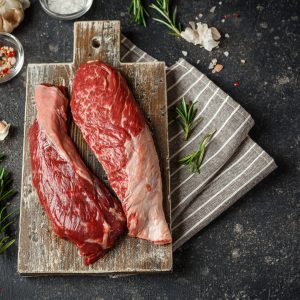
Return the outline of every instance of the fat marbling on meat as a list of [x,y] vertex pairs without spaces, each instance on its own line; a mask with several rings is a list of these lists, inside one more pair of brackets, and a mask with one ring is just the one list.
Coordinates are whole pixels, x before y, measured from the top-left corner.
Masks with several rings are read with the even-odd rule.
[[65,95],[65,89],[52,86],[38,85],[35,90],[35,99],[37,110],[37,117],[30,129],[29,136],[32,170],[32,180],[40,201],[50,220],[55,233],[60,237],[68,240],[76,245],[84,259],[85,264],[91,264],[106,253],[114,244],[119,236],[126,232],[126,219],[119,201],[111,194],[98,178],[91,174],[80,157],[67,131],[67,117],[66,113],[68,101]]
[[171,242],[171,234],[163,210],[163,202],[162,183],[158,157],[151,133],[142,113],[129,88],[126,81],[118,71],[100,61],[93,61],[80,65],[75,75],[71,105],[72,114],[75,122],[80,129],[86,141],[99,160],[107,174],[111,186],[121,201],[127,220],[129,235],[152,241],[157,244],[166,244]]

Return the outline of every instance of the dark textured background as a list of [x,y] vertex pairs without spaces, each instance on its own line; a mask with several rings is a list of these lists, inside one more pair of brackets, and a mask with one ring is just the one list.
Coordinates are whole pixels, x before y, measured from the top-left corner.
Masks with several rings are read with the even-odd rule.
[[[300,291],[299,264],[300,256],[299,234],[300,136],[299,61],[299,0],[270,1],[258,0],[228,0],[219,5],[217,1],[190,1],[184,0],[172,1],[178,5],[180,21],[185,25],[201,12],[204,16],[201,20],[217,27],[223,33],[229,33],[230,39],[223,38],[219,49],[211,53],[166,34],[165,28],[158,24],[150,23],[147,29],[132,24],[127,14],[128,0],[95,1],[92,9],[81,20],[108,19],[121,19],[124,33],[135,43],[154,57],[172,64],[180,57],[182,49],[188,52],[187,60],[195,65],[199,59],[197,67],[227,92],[251,113],[257,124],[250,134],[261,146],[275,158],[279,168],[214,222],[175,253],[174,258],[174,270],[172,274],[143,275],[116,279],[100,277],[65,277],[21,278],[16,271],[17,261],[17,244],[5,254],[0,256],[0,299],[186,299],[299,299]],[[32,1],[32,6],[26,13],[26,19],[15,32],[25,48],[25,65],[30,62],[63,62],[72,60],[73,22],[63,22],[52,19],[45,14],[37,1]],[[16,188],[20,190],[26,70],[25,66],[20,75],[9,83],[0,86],[0,116],[13,124],[11,134],[5,142],[0,144],[0,150],[9,156],[5,164],[13,173]],[[215,56],[225,67],[221,73],[213,74],[207,69],[209,62]],[[240,18],[231,17],[222,24],[223,15],[240,12]],[[19,198],[12,199],[12,206],[18,207]],[[208,11],[214,5],[218,6],[213,14]],[[241,83],[237,89],[232,85],[237,80]],[[228,59],[222,54],[226,50],[230,52]],[[246,64],[242,65],[239,59],[246,59]]]

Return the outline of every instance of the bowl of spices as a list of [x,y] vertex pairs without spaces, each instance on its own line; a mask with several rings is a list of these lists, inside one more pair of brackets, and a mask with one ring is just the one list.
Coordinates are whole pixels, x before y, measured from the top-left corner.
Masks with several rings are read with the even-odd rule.
[[24,61],[24,51],[22,46],[19,40],[12,35],[8,33],[0,33],[0,84],[8,81],[14,77],[19,73],[22,68]]
[[46,13],[52,17],[59,19],[66,20],[72,20],[80,17],[86,13],[89,10],[93,3],[93,0],[39,0],[42,7]]

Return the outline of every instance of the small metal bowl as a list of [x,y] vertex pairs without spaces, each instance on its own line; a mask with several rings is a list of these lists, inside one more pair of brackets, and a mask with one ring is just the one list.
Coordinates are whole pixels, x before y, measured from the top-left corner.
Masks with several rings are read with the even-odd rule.
[[[89,10],[93,3],[93,0],[82,0],[83,4],[80,8],[80,9],[76,10],[74,9],[70,11],[65,10],[67,9],[62,9],[62,11],[54,9],[51,5],[51,2],[53,2],[53,0],[39,0],[40,3],[45,12],[50,16],[58,19],[65,20],[72,20],[80,17],[86,13]],[[66,7],[68,3],[71,5],[75,8],[76,7],[75,2],[77,1],[71,0],[61,0],[61,3]]]
[[23,47],[19,40],[15,37],[12,35],[8,33],[4,33],[0,32],[0,46],[8,46],[13,48],[16,54],[16,63],[14,66],[6,76],[2,77],[0,77],[0,84],[8,81],[15,77],[20,71],[21,70],[24,63],[24,52]]

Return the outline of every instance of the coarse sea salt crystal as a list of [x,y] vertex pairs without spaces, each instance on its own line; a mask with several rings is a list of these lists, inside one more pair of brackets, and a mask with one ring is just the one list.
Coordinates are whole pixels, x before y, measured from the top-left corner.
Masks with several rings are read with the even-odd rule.
[[208,69],[213,69],[214,67],[214,65],[211,61],[208,67]]
[[194,44],[195,45],[200,45],[200,47],[204,47],[207,51],[212,51],[212,49],[217,47],[219,45],[219,41],[221,37],[221,35],[218,30],[214,27],[209,28],[207,24],[203,24],[200,22],[197,23],[193,22],[189,22],[190,26],[186,27],[186,29],[185,30],[181,32],[181,37],[190,43]]
[[225,36],[224,34],[225,38],[229,38],[230,37],[228,33],[225,33]]
[[222,71],[224,67],[223,66],[222,64],[217,64],[214,68],[212,72],[214,73],[217,72],[218,73]]
[[224,54],[227,58],[229,56],[229,52],[227,51],[225,51]]
[[186,51],[182,51],[182,54],[185,56],[187,56],[188,52]]
[[214,64],[212,65],[215,65],[217,64],[217,59],[215,57],[214,60],[213,58],[211,62]]

